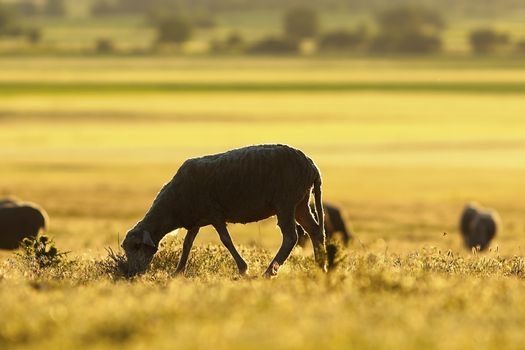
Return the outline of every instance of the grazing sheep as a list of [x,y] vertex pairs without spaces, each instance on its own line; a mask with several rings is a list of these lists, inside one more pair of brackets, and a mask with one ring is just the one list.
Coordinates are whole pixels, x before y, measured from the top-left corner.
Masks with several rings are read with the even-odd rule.
[[470,231],[470,227],[472,222],[479,212],[483,210],[480,206],[479,204],[472,202],[465,205],[465,206],[462,213],[460,221],[460,231],[463,237],[465,237],[469,235]]
[[[280,266],[284,263],[297,242],[296,221],[308,232],[313,242],[316,262],[325,269],[325,254],[324,217],[321,198],[321,175],[314,162],[300,151],[285,145],[258,145],[231,150],[227,152],[187,160],[179,169],[174,177],[161,189],[148,212],[127,234],[122,244],[132,273],[144,272],[147,268],[157,250],[160,240],[169,232],[182,227],[188,230],[183,245],[181,256],[176,271],[180,273],[184,272],[193,242],[201,226],[211,225],[216,229],[222,242],[232,255],[241,274],[246,274],[248,266],[236,250],[226,226],[227,223],[247,223],[261,220],[276,215],[283,237],[281,246],[265,273],[267,277],[276,275]],[[312,186],[319,219],[319,224],[313,217],[310,211],[309,202]]]
[[[325,215],[325,233],[327,238],[333,238],[339,233],[342,237],[344,245],[347,246],[351,238],[351,233],[347,229],[343,218],[341,212],[339,208],[333,205],[323,202],[323,207]],[[298,244],[299,246],[304,247],[308,239],[308,237],[300,225],[297,225],[298,237],[299,235]],[[312,211],[315,218],[318,219],[315,213],[315,209],[311,206]]]
[[493,211],[484,209],[476,203],[468,203],[464,209],[460,221],[460,230],[466,247],[470,249],[477,248],[481,251],[485,250],[498,231],[499,221],[500,223],[499,215]]
[[6,197],[8,198],[4,198],[0,199],[0,209],[1,207],[10,206],[15,206],[21,202],[18,198],[12,197]]
[[16,249],[24,238],[29,237],[36,237],[41,230],[47,230],[48,218],[44,210],[33,204],[17,202],[0,207],[0,249]]

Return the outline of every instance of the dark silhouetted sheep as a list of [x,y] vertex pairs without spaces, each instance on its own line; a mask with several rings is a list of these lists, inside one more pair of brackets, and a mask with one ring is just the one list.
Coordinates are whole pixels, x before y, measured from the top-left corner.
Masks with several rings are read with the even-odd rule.
[[10,203],[4,202],[4,205],[0,207],[0,249],[14,249],[18,248],[21,241],[27,237],[35,237],[39,234],[41,230],[47,230],[48,218],[44,210],[33,204],[18,202],[12,202]]
[[[276,215],[283,237],[282,245],[266,271],[265,276],[275,276],[279,268],[285,261],[297,242],[296,221],[308,232],[313,242],[316,262],[325,269],[325,254],[324,217],[321,198],[321,175],[314,162],[300,151],[285,145],[256,145],[232,150],[224,153],[186,160],[171,181],[164,185],[144,218],[135,225],[127,234],[122,246],[126,254],[130,272],[142,272],[146,270],[158,248],[159,241],[169,232],[182,227],[188,230],[183,245],[181,256],[176,270],[178,274],[184,271],[193,242],[201,226],[211,225],[216,229],[222,242],[232,255],[241,274],[247,273],[247,265],[235,248],[226,226],[227,223],[247,223],[261,220]],[[315,220],[310,211],[309,202],[312,187],[320,223]]]
[[[345,246],[347,246],[352,236],[350,231],[347,230],[343,217],[339,208],[331,204],[324,202],[323,207],[325,215],[325,234],[327,238],[334,238],[338,234],[340,234],[342,239]],[[300,225],[297,225],[298,237],[298,246],[304,247],[308,239],[307,235]],[[311,205],[312,212],[315,218],[317,219],[314,208]]]
[[21,202],[18,198],[14,197],[8,197],[0,199],[0,207],[10,206],[14,206]]
[[470,249],[475,248],[482,251],[486,249],[496,234],[500,225],[500,220],[499,216],[495,211],[483,209],[481,206],[475,203],[468,203],[464,209],[460,221],[460,229],[465,246]]

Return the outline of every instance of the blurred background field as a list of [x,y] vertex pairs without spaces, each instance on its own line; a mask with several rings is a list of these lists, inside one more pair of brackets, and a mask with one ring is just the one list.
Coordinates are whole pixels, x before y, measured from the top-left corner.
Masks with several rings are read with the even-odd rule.
[[[214,344],[218,348],[325,348],[416,349],[518,348],[523,342],[523,263],[525,195],[525,7],[521,1],[429,1],[415,5],[406,1],[229,1],[45,1],[0,1],[0,197],[12,195],[41,204],[51,217],[49,234],[74,263],[38,273],[19,266],[12,252],[0,251],[0,318],[13,321],[0,324],[0,348],[132,347],[201,348]],[[152,272],[134,280],[121,280],[99,267],[108,246],[116,250],[126,231],[144,215],[162,184],[171,178],[185,159],[257,143],[286,143],[301,149],[315,160],[323,174],[324,199],[339,206],[355,234],[342,267],[332,276],[322,276],[312,269],[311,249],[295,249],[277,281],[238,280],[232,262],[213,229],[205,228],[198,237],[186,280],[172,277],[183,231],[168,251],[159,255]],[[503,225],[487,253],[474,253],[463,248],[458,231],[459,215],[465,203],[473,199],[499,211]],[[231,235],[252,268],[252,276],[259,274],[282,240],[273,218],[257,223],[230,226]],[[287,17],[300,22],[287,27]]]
[[[145,212],[161,185],[170,179],[185,159],[249,144],[266,143],[287,143],[302,149],[316,160],[323,172],[326,200],[341,205],[363,245],[379,239],[411,249],[427,243],[460,250],[456,226],[462,205],[468,200],[478,200],[499,209],[504,219],[505,230],[495,243],[503,253],[514,254],[519,252],[524,224],[521,220],[519,195],[523,184],[525,141],[523,111],[524,70],[521,62],[510,62],[508,69],[503,61],[428,60],[419,58],[407,60],[383,59],[372,60],[282,59],[275,62],[267,58],[176,59],[175,58],[43,58],[1,59],[0,85],[6,91],[0,99],[1,121],[0,146],[3,163],[1,192],[32,199],[47,208],[52,218],[51,230],[65,249],[81,253],[87,248],[100,252],[105,245],[116,244],[117,233],[123,234]],[[274,248],[281,240],[274,221],[235,227],[231,230],[236,240],[244,243],[255,242]],[[208,232],[201,239],[216,239],[216,233]]]

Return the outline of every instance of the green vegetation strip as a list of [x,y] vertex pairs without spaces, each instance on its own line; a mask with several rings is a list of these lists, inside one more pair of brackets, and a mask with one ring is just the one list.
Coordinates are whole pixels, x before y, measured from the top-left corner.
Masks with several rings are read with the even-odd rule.
[[405,83],[395,82],[352,82],[346,83],[316,82],[250,83],[125,83],[67,83],[1,82],[0,87],[0,96],[8,94],[12,95],[29,94],[106,93],[155,93],[214,92],[333,92],[372,91],[395,92],[440,92],[445,93],[449,92],[482,93],[525,93],[525,82],[409,82]]

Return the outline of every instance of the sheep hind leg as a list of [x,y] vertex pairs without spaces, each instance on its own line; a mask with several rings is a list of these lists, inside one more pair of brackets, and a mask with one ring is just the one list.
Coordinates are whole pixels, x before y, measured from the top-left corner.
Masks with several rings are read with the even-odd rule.
[[230,235],[228,231],[225,223],[222,223],[213,225],[220,237],[221,241],[229,251],[236,263],[240,274],[242,275],[246,275],[248,271],[248,266],[247,264],[240,255],[236,249]]
[[182,274],[185,270],[187,263],[190,251],[192,247],[195,238],[198,233],[200,228],[196,227],[189,230],[188,231],[186,235],[183,243],[183,247],[179,262],[176,269],[175,273],[178,274]]
[[265,277],[272,277],[276,276],[281,265],[283,265],[298,241],[298,237],[296,229],[296,225],[294,217],[295,216],[294,209],[286,213],[277,213],[278,225],[281,230],[283,237],[282,244],[276,255],[269,266],[264,274]]
[[311,238],[314,250],[314,256],[317,263],[324,271],[326,268],[326,264],[325,260],[326,254],[324,229],[317,223],[312,214],[308,203],[309,201],[309,193],[298,205],[296,209],[295,218],[300,225],[308,234]]

